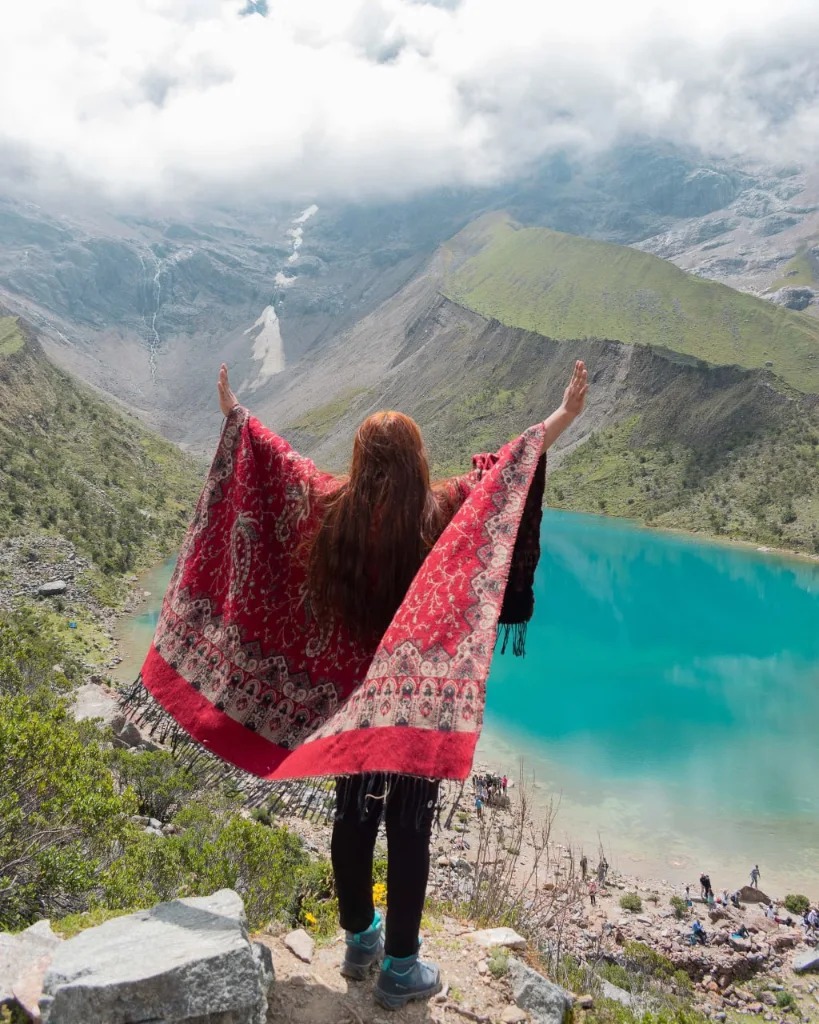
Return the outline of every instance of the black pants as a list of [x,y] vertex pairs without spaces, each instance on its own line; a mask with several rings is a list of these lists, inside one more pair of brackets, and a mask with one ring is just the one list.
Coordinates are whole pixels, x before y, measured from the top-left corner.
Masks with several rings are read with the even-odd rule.
[[430,867],[430,836],[439,786],[438,782],[407,777],[357,776],[336,780],[337,808],[331,844],[331,855],[339,902],[341,927],[353,933],[368,929],[373,919],[373,855],[379,823],[384,816],[388,845],[387,910],[385,949],[388,956],[405,957],[417,952],[419,931]]

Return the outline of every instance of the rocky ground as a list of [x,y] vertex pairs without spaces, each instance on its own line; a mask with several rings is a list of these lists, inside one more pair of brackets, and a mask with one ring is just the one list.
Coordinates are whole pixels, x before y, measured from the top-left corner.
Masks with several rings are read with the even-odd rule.
[[[532,885],[536,858],[546,867],[539,874],[538,891],[551,890],[556,893],[551,927],[537,937],[541,946],[558,941],[565,953],[585,964],[624,963],[623,948],[632,941],[646,944],[692,978],[695,1005],[717,1022],[751,1014],[770,1021],[819,1020],[819,976],[794,971],[794,964],[814,957],[819,970],[819,943],[808,942],[798,921],[791,927],[768,920],[763,911],[770,899],[762,892],[745,888],[741,909],[708,906],[697,897],[683,919],[678,919],[669,901],[672,896],[685,896],[684,889],[665,882],[635,878],[610,872],[593,908],[571,850],[557,843],[542,851],[536,838],[523,838],[509,889],[513,898]],[[471,809],[471,787],[466,787],[449,829],[442,814],[442,825],[433,834],[433,860],[428,898],[439,905],[469,898],[477,860],[485,861],[497,852],[480,853],[487,845],[480,824]],[[455,969],[453,987],[462,989],[464,967],[481,991],[487,974],[482,973],[483,956],[462,943],[459,956],[454,959],[444,951],[445,970]],[[330,825],[291,818],[288,822],[314,851],[329,856]],[[512,789],[509,809],[492,808],[490,825],[484,818],[483,831],[503,829],[508,837],[514,836],[517,800]],[[688,939],[694,918],[700,919],[708,934],[708,945],[692,946]],[[784,990],[793,994],[799,1007],[797,1015],[777,1008],[777,995]],[[643,906],[639,912],[624,911],[619,900],[627,893],[637,893]],[[431,954],[440,947],[440,938],[434,929],[424,937]],[[454,923],[443,926],[444,946],[459,934]],[[749,933],[746,940],[731,937],[743,924]],[[528,891],[529,899],[538,900],[538,892]],[[625,1002],[633,993],[616,995]],[[466,923],[460,924],[461,934],[470,929]]]

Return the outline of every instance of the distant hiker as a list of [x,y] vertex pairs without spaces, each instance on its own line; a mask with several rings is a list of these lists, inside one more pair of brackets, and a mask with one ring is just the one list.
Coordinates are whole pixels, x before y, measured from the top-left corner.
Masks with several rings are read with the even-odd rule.
[[690,885],[686,883],[685,890],[685,894],[686,902],[690,902]]
[[710,878],[706,873],[701,874],[699,881],[701,889],[701,899],[707,899],[708,895],[711,890],[711,883]]
[[597,883],[593,879],[589,883],[588,889],[590,901],[590,906],[596,906]]
[[598,883],[601,887],[604,884],[607,865],[605,865],[605,861],[601,859],[598,864],[597,871],[597,877]]
[[750,875],[751,886],[755,888],[759,888],[758,883],[761,876],[758,865],[755,865],[752,869]]
[[508,780],[506,775],[504,775],[501,780],[502,790],[504,796],[506,795],[507,791]]
[[480,796],[476,796],[475,801],[475,808],[477,816],[480,820],[482,818],[483,806],[483,802]]
[[731,894],[730,899],[732,904],[735,908],[740,909],[741,907],[740,898],[740,894],[739,889]]
[[582,876],[582,880],[585,881],[587,877],[588,864],[588,860],[584,852],[581,857],[579,862]]
[[601,862],[603,871],[603,879],[604,883],[607,879],[607,876],[609,868],[609,865],[604,855]]
[[697,918],[692,925],[692,938],[694,943],[698,943],[703,945],[707,944],[707,935],[700,921]]

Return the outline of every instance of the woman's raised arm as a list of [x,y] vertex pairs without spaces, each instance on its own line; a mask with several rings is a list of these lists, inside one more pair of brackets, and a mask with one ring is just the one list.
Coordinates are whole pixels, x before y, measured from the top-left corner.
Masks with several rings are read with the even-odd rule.
[[588,388],[588,374],[584,361],[577,360],[569,384],[565,390],[562,404],[544,421],[545,431],[542,452],[544,453],[582,412],[584,407]]
[[228,371],[227,364],[221,364],[217,381],[217,389],[221,411],[226,418],[235,406],[239,404],[238,400],[230,387],[228,375]]

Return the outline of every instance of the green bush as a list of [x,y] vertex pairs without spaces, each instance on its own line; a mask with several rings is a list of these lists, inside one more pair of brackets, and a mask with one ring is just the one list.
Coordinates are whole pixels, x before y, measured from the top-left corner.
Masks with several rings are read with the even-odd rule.
[[585,1015],[585,1024],[708,1024],[708,1018],[689,1006],[678,1005],[647,1012],[635,1011],[613,1000],[601,999],[596,1001],[594,1007]]
[[800,894],[788,894],[784,899],[783,903],[786,909],[791,913],[800,915],[804,915],[810,908],[810,902],[807,896]]
[[301,877],[308,860],[299,838],[285,827],[271,828],[232,813],[232,808],[213,809],[204,803],[193,803],[175,816],[173,822],[180,831],[176,834],[160,837],[133,829],[122,855],[101,877],[102,903],[111,908],[143,907],[179,896],[209,893],[222,888],[233,888],[243,898],[250,928],[257,928],[275,919],[291,920],[295,912]]
[[[22,608],[12,612],[0,612],[0,696],[26,695],[35,702],[38,708],[54,707],[60,694],[67,694],[82,678],[82,666],[78,659],[70,653],[57,635],[47,615],[38,609]],[[55,672],[55,666],[59,666],[60,671]]]
[[642,901],[637,893],[626,893],[619,899],[619,904],[622,909],[637,913],[642,910]]
[[509,968],[509,954],[508,950],[502,947],[497,947],[492,950],[488,959],[488,968],[490,973],[494,978],[498,979],[505,976],[508,972]]
[[776,1004],[778,1008],[785,1010],[794,1010],[797,1006],[796,1000],[792,993],[785,991],[779,991],[776,996]]
[[52,709],[45,709],[28,696],[0,697],[0,928],[20,928],[43,916],[59,915],[84,908],[97,883],[97,876],[113,856],[125,834],[129,817],[137,808],[131,794],[117,794],[104,752],[97,744],[83,742],[78,728],[58,701]]
[[599,968],[599,973],[602,978],[614,985],[629,992],[633,988],[636,980],[623,965],[611,962],[603,962]]
[[669,902],[670,906],[673,908],[675,916],[678,920],[683,918],[687,911],[687,905],[685,900],[681,897],[677,895],[671,895]]
[[136,796],[140,814],[166,821],[188,801],[199,787],[197,778],[192,770],[179,763],[169,751],[160,750],[137,753],[127,749],[116,749],[111,754],[111,766],[121,788],[130,788]]

